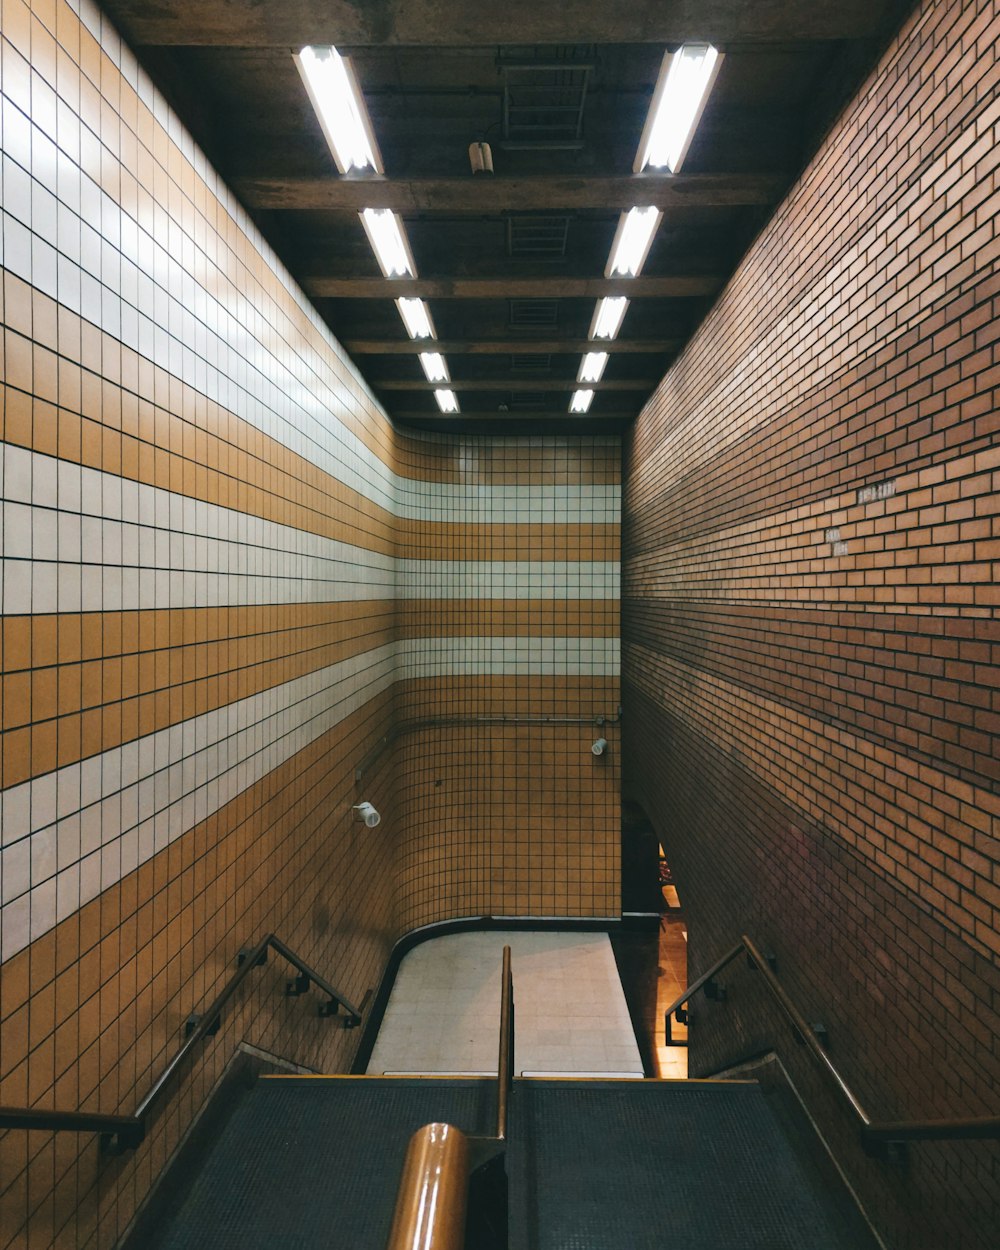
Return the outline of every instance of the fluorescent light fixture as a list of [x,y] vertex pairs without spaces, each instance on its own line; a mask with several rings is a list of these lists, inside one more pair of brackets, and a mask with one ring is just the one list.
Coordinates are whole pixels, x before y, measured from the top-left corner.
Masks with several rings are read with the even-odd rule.
[[608,352],[589,352],[584,355],[579,371],[577,380],[581,382],[599,382],[602,376],[608,360]]
[[589,333],[590,339],[615,339],[623,319],[629,302],[625,296],[618,297],[603,297],[597,302]]
[[445,359],[439,352],[421,352],[418,357],[428,382],[450,381],[449,375]]
[[459,410],[458,400],[453,391],[449,389],[436,389],[434,393],[440,411],[444,413],[457,413]]
[[721,54],[709,44],[688,44],[665,54],[633,168],[636,174],[648,166],[677,172],[682,164],[723,58]]
[[595,392],[591,389],[581,389],[574,392],[570,402],[569,411],[572,413],[586,413],[589,409]]
[[634,207],[626,213],[621,214],[604,277],[621,276],[638,276],[647,256],[662,213],[654,207],[642,208]]
[[366,208],[359,214],[376,257],[385,277],[415,277],[415,267],[405,236],[400,218],[391,210]]
[[380,155],[358,85],[349,60],[343,57],[332,46],[306,46],[294,58],[339,171],[344,175],[350,171],[383,173]]
[[401,297],[395,301],[399,312],[409,335],[411,339],[430,338],[436,337],[429,310],[423,300],[419,298]]

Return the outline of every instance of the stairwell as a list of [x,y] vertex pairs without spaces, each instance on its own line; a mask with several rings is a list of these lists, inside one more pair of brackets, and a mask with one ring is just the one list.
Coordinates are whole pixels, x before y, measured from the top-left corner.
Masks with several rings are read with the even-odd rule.
[[[816,1166],[816,1147],[804,1140],[803,1128],[776,1112],[773,1101],[755,1081],[505,1077],[519,1070],[514,1012],[501,1007],[499,1076],[264,1076],[239,1096],[231,1094],[196,1171],[167,1176],[159,1188],[158,1216],[141,1227],[142,1246],[154,1250],[278,1247],[386,1250],[408,1145],[414,1133],[431,1122],[451,1125],[470,1141],[472,1169],[464,1250],[658,1250],[669,1245],[696,1250],[863,1250],[878,1245],[834,1175]],[[430,1239],[405,1243],[414,1247],[447,1244]],[[483,1061],[479,1050],[468,1056],[469,1067]],[[513,1051],[504,1055],[504,1034],[513,1042]]]

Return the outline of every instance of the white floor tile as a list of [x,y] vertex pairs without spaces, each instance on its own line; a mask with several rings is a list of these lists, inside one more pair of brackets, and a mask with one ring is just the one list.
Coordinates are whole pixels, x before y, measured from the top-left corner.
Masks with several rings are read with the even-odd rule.
[[471,1073],[495,1071],[498,1047],[500,975],[503,945],[511,945],[516,1016],[515,1071],[642,1074],[642,1066],[609,940],[600,933],[498,931],[448,935],[420,944],[403,959],[367,1072]]

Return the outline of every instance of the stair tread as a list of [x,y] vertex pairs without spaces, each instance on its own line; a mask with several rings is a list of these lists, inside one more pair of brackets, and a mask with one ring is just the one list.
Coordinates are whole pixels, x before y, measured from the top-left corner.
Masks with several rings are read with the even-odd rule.
[[660,1250],[667,1245],[699,1250],[852,1250],[857,1244],[831,1204],[815,1191],[755,1083],[690,1082],[594,1083],[584,1087],[544,1081],[521,1084],[512,1103],[508,1170],[512,1195],[510,1245],[521,1250]]
[[237,1107],[169,1229],[164,1230],[156,1250],[253,1250],[257,1247],[309,1250],[334,1247],[385,1250],[407,1143],[415,1130],[431,1120],[445,1120],[470,1133],[487,1131],[495,1105],[492,1081],[281,1078],[261,1080]]
[[[511,1250],[661,1250],[666,1245],[705,1250],[858,1250],[830,1197],[816,1191],[755,1082],[517,1080],[511,1095],[508,1152]],[[289,1250],[385,1250],[407,1143],[415,1130],[431,1120],[446,1120],[470,1134],[489,1134],[495,1109],[495,1084],[490,1080],[439,1078],[263,1078],[239,1103],[175,1215],[148,1250],[250,1250],[278,1245]]]

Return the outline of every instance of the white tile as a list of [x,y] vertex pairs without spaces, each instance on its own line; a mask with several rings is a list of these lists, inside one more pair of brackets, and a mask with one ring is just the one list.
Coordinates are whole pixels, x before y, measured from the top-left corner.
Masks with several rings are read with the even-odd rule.
[[367,1071],[374,1073],[386,1071],[465,1072],[495,1070],[499,1022],[499,982],[503,945],[511,945],[516,1013],[515,1071],[643,1073],[609,940],[602,934],[515,931],[456,934],[427,941],[404,958]]

